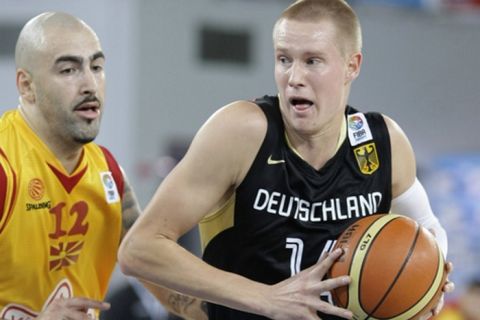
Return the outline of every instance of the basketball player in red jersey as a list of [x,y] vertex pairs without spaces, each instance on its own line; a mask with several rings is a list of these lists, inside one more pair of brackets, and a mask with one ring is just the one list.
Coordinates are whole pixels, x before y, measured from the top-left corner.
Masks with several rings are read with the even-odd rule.
[[[116,253],[121,239],[138,215],[139,207],[128,181],[114,158],[107,149],[92,142],[98,134],[104,109],[105,57],[95,32],[82,21],[68,14],[48,12],[36,16],[25,25],[18,38],[15,54],[17,87],[20,95],[20,103],[17,109],[6,112],[0,119],[0,266],[0,319],[98,319],[99,312],[110,307],[103,301],[116,261]],[[168,307],[178,294],[150,285],[154,294]],[[172,310],[188,318],[203,319],[205,315],[189,313],[199,304],[198,299],[189,298],[190,308]]]
[[[274,26],[275,77],[278,94],[251,101],[236,101],[217,111],[198,132],[184,158],[163,182],[142,216],[127,235],[120,250],[120,265],[125,273],[208,301],[209,319],[230,320],[257,320],[270,318],[279,320],[352,318],[352,312],[327,303],[330,289],[349,284],[349,277],[324,279],[326,272],[342,252],[334,251],[318,263],[321,252],[329,252],[339,234],[352,223],[364,216],[392,211],[412,218],[428,229],[432,229],[443,252],[447,253],[447,238],[444,230],[430,208],[427,196],[416,176],[414,153],[406,136],[393,120],[378,113],[359,111],[347,104],[351,85],[359,74],[362,60],[360,24],[351,7],[344,0],[299,0],[286,9]],[[204,262],[182,249],[175,241],[198,222],[200,226]],[[439,307],[427,313],[425,319],[438,311]],[[443,289],[452,290],[449,283]]]

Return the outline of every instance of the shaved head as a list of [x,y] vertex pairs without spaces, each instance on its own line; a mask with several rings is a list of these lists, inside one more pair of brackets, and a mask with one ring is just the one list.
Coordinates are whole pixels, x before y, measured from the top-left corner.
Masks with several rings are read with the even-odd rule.
[[105,59],[99,39],[93,30],[84,22],[78,18],[69,14],[60,12],[47,12],[36,16],[27,22],[20,33],[15,49],[16,79],[21,109],[29,124],[40,137],[53,149],[59,151],[68,149],[77,151],[80,146],[93,140],[98,134],[103,108],[105,85],[104,63]]
[[15,63],[17,69],[21,68],[33,73],[35,65],[36,55],[46,47],[52,39],[54,40],[57,35],[67,31],[69,32],[86,31],[90,32],[97,38],[95,32],[83,21],[69,14],[61,12],[46,12],[36,16],[27,22],[21,31],[15,49]]

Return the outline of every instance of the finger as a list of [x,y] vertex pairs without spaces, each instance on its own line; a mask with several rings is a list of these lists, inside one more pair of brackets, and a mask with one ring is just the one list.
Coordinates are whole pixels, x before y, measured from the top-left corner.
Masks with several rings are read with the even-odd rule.
[[429,312],[428,314],[421,316],[420,320],[426,320],[430,319],[433,315],[432,312]]
[[343,253],[344,252],[342,248],[338,248],[333,251],[323,256],[320,260],[318,264],[314,266],[314,267],[319,269],[322,274],[325,274],[330,268],[333,264]]
[[442,308],[438,306],[437,306],[432,310],[431,315],[431,316],[435,316],[439,314]]
[[74,308],[78,310],[87,310],[91,308],[96,309],[102,311],[107,310],[110,308],[110,304],[107,302],[103,302],[101,301],[84,298],[71,298],[66,301],[66,305],[67,307]]
[[454,291],[455,287],[455,284],[448,279],[448,275],[453,271],[453,263],[451,262],[446,262],[445,267],[447,275],[446,281],[442,289],[442,291],[446,293]]
[[347,285],[350,283],[351,279],[349,276],[341,276],[336,278],[326,279],[318,282],[313,288],[314,292],[319,295],[323,293],[324,292],[330,291],[336,288]]
[[453,268],[453,263],[451,262],[447,262],[446,265],[446,270],[447,274],[450,274],[452,272],[454,267]]
[[442,295],[439,300],[439,301],[432,311],[432,316],[438,315],[443,307],[444,303],[444,296]]
[[349,310],[342,308],[336,306],[329,303],[324,302],[319,299],[317,299],[317,303],[315,304],[315,308],[316,310],[329,315],[334,315],[347,319],[352,319],[353,315],[353,313]]
[[69,311],[69,314],[61,318],[63,320],[91,320],[91,318],[85,312],[77,311]]
[[453,292],[455,289],[455,284],[447,279],[447,280],[442,289],[442,291],[446,293]]

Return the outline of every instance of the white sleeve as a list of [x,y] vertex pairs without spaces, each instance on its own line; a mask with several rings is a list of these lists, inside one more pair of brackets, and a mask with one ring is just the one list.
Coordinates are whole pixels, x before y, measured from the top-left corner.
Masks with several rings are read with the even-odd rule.
[[391,208],[392,213],[404,215],[417,221],[420,225],[434,232],[437,242],[445,257],[447,256],[448,246],[447,236],[446,232],[433,212],[430,205],[426,191],[417,178],[410,188],[396,198],[392,199]]

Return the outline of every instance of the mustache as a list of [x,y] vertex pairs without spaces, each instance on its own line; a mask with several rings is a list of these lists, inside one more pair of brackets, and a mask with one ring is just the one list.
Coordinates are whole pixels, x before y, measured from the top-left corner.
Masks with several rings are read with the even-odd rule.
[[101,103],[99,99],[95,96],[88,96],[74,106],[74,110],[78,108],[82,105],[86,103],[94,102],[98,103],[99,106],[101,106]]

